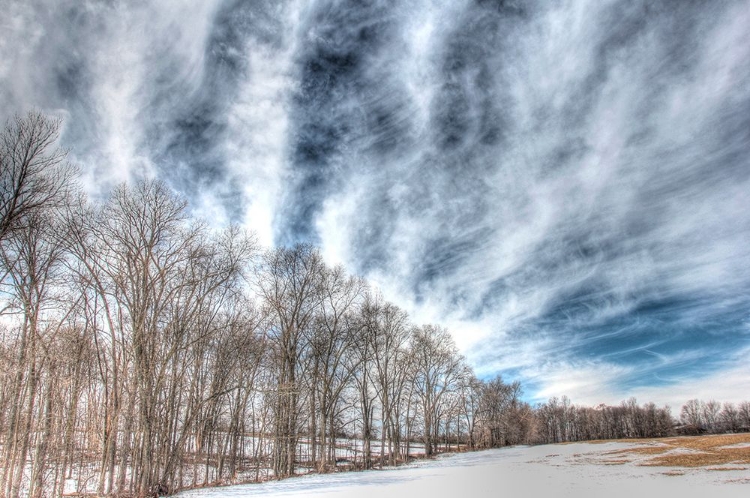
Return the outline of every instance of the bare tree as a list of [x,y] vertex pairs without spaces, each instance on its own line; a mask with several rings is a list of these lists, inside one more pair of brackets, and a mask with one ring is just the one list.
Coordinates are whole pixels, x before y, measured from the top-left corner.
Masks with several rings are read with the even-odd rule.
[[476,376],[470,367],[464,366],[459,378],[460,413],[467,432],[467,443],[469,449],[475,449],[477,445],[476,437],[477,423],[480,418],[480,403],[484,384]]
[[738,414],[740,429],[750,431],[750,401],[744,401],[738,404]]
[[425,453],[428,457],[433,454],[437,438],[436,431],[439,425],[441,404],[446,393],[456,388],[461,371],[461,365],[462,359],[459,354],[452,338],[445,328],[431,324],[413,329],[411,351],[415,366],[415,373],[414,382],[416,386],[416,392],[420,399],[424,424],[423,431],[423,437],[425,448]]
[[355,355],[354,363],[355,367],[352,379],[356,389],[360,432],[362,443],[362,462],[365,469],[372,468],[372,452],[371,445],[374,434],[374,420],[375,404],[378,397],[377,387],[374,381],[375,374],[372,350],[374,339],[377,333],[379,308],[380,304],[375,300],[371,294],[367,294],[358,318],[356,339],[354,351]]
[[322,280],[324,273],[324,265],[319,252],[310,245],[299,245],[290,249],[280,248],[267,254],[259,280],[259,287],[262,298],[274,317],[273,331],[269,339],[273,342],[276,365],[277,387],[275,405],[274,458],[273,469],[276,477],[286,477],[294,474],[299,429],[298,425],[300,390],[298,378],[304,335],[313,325],[316,315],[320,310],[322,298]]
[[[227,312],[227,303],[241,291],[243,268],[255,250],[253,240],[232,226],[217,236],[210,236],[204,226],[187,218],[184,202],[161,183],[148,181],[116,188],[107,203],[98,210],[88,210],[81,206],[70,212],[70,245],[78,263],[71,267],[83,285],[89,324],[97,344],[98,368],[105,398],[102,425],[101,465],[98,490],[102,495],[115,490],[116,458],[120,458],[118,492],[148,493],[155,487],[166,488],[178,482],[177,473],[189,432],[201,421],[205,429],[210,412],[228,387],[202,357],[209,354],[213,338],[224,331],[222,327],[234,319]],[[214,389],[206,392],[199,381],[204,371]],[[192,397],[185,410],[178,401],[185,392]]]
[[741,426],[739,412],[733,403],[724,403],[721,411],[718,416],[721,426],[722,431],[733,433],[738,431]]
[[335,426],[334,417],[344,389],[349,385],[353,372],[352,363],[345,357],[355,345],[357,330],[355,318],[366,290],[366,284],[362,279],[347,276],[342,266],[338,266],[324,271],[321,288],[322,295],[320,312],[317,316],[309,343],[309,359],[311,363],[308,387],[310,392],[311,410],[311,438],[312,462],[316,462],[318,441],[316,434],[320,433],[320,461],[319,470],[324,471],[335,457]]
[[697,399],[691,399],[683,406],[681,410],[680,418],[683,423],[689,425],[702,429],[705,429],[704,409],[705,403]]
[[715,400],[709,400],[702,405],[703,411],[703,418],[705,425],[706,430],[713,433],[719,430],[718,423],[719,422],[718,417],[721,410],[721,404]]
[[51,119],[38,112],[30,112],[25,117],[17,116],[7,122],[0,136],[0,241],[4,240],[10,232],[28,228],[31,219],[29,215],[32,211],[62,206],[66,200],[66,191],[70,188],[75,169],[65,161],[67,152],[54,146],[60,133],[61,120]]
[[[407,314],[395,305],[386,302],[377,308],[378,312],[376,326],[368,336],[371,343],[371,353],[374,360],[374,376],[381,409],[381,467],[385,462],[385,457],[387,453],[390,465],[394,465],[399,457],[402,433],[399,420],[409,375],[409,352],[407,347],[411,332]],[[386,439],[389,443],[386,453]]]
[[520,401],[521,391],[520,383],[518,381],[508,384],[504,382],[501,376],[497,376],[480,387],[480,395],[476,410],[477,424],[483,435],[482,446],[493,447],[517,444],[525,440],[530,429],[530,411],[528,406]]
[[[40,210],[25,212],[26,229],[9,232],[5,245],[0,246],[0,260],[7,271],[6,289],[11,297],[13,308],[20,314],[19,336],[17,342],[16,374],[13,386],[7,433],[5,438],[3,480],[7,497],[19,495],[23,472],[25,468],[34,431],[36,403],[39,399],[42,378],[50,353],[47,344],[55,328],[55,324],[47,313],[55,286],[60,284],[60,271],[63,248],[54,232],[55,219],[53,213]],[[37,463],[34,477],[38,477],[43,469],[41,461],[46,455],[34,454]],[[41,437],[50,438],[46,432]],[[47,447],[42,444],[39,449],[43,450]]]

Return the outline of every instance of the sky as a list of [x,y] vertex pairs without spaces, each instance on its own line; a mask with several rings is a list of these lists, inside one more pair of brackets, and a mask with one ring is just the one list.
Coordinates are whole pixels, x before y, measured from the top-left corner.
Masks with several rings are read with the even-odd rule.
[[204,0],[0,0],[0,107],[3,119],[35,108],[65,119],[61,142],[81,169],[83,185],[94,198],[120,182],[159,177],[189,200],[193,213],[215,224],[239,223],[254,231],[267,247],[312,241],[330,262],[369,279],[418,323],[441,323],[449,328],[464,355],[480,376],[520,380],[530,402],[567,394],[576,404],[616,403],[629,397],[677,407],[689,399],[750,400],[750,42],[750,1],[543,0],[374,0],[362,1]]

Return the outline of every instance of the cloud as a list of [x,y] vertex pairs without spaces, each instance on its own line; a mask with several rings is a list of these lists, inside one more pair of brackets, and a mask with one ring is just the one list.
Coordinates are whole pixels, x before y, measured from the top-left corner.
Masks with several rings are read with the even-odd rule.
[[744,0],[666,5],[645,1],[490,2],[425,0],[360,2],[242,1],[126,3],[12,0],[1,22],[5,34],[0,41],[0,104],[10,113],[34,106],[66,116],[65,141],[82,167],[93,195],[118,182],[141,176],[160,176],[191,198],[194,211],[216,223],[239,222],[256,231],[264,244],[316,241],[328,259],[370,278],[417,320],[447,324],[469,360],[484,376],[498,372],[521,378],[540,396],[555,393],[591,399],[685,384],[736,368],[720,359],[747,345],[750,272],[749,162],[750,48],[745,41],[750,5]]
[[572,2],[544,7],[529,2],[519,8],[457,3],[444,7],[428,3],[399,27],[413,50],[372,50],[384,54],[380,64],[400,70],[376,83],[357,78],[358,91],[343,94],[369,115],[406,96],[406,103],[387,115],[398,120],[399,136],[383,151],[371,144],[385,133],[379,128],[356,128],[347,153],[360,167],[336,171],[317,213],[319,235],[328,252],[346,256],[350,265],[370,273],[396,302],[406,303],[415,317],[450,323],[470,359],[483,371],[504,371],[523,375],[543,393],[565,388],[582,391],[575,378],[621,393],[640,362],[632,352],[653,346],[690,360],[651,367],[678,381],[695,369],[706,374],[723,367],[705,358],[748,341],[743,327],[750,254],[747,247],[748,137],[739,124],[747,125],[748,93],[741,84],[748,72],[747,49],[738,39],[749,13],[746,1],[715,7],[684,5],[677,8],[618,2]]
[[275,213],[281,209],[280,202],[283,195],[284,181],[289,172],[288,157],[291,97],[298,86],[295,79],[294,57],[299,42],[297,33],[302,9],[300,2],[288,2],[279,5],[275,13],[272,35],[254,36],[252,32],[244,46],[248,67],[245,80],[239,81],[237,95],[228,110],[226,135],[223,141],[223,152],[226,159],[227,169],[235,180],[246,204],[246,208],[241,221],[258,234],[260,242],[268,246],[274,244],[275,230]]
[[637,390],[632,390],[627,394],[638,397],[642,402],[652,401],[660,405],[670,406],[673,414],[678,415],[682,406],[690,399],[698,399],[706,401],[713,400],[721,402],[739,403],[748,400],[747,394],[750,390],[750,373],[747,368],[747,359],[750,350],[745,349],[740,352],[726,359],[724,367],[719,371],[695,378],[680,380],[669,384],[668,388],[661,386],[650,386],[642,387]]

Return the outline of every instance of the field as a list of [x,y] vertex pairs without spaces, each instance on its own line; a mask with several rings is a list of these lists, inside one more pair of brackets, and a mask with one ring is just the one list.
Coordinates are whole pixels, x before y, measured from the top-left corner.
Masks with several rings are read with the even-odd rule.
[[508,448],[442,456],[432,461],[422,461],[397,469],[307,476],[262,484],[198,490],[179,494],[180,498],[241,498],[254,496],[285,497],[301,496],[365,497],[387,496],[391,498],[412,496],[433,498],[465,496],[479,497],[516,496],[591,497],[597,496],[620,497],[678,496],[682,498],[715,496],[728,497],[750,497],[750,435],[728,435],[645,440],[609,441]]
[[725,471],[730,470],[748,470],[750,466],[750,434],[739,434],[735,435],[726,435],[656,439],[643,441],[631,441],[637,446],[613,451],[608,453],[614,458],[604,460],[604,464],[633,463],[644,466],[665,467],[678,467],[683,470],[672,471],[685,473],[685,469],[703,468],[709,470]]

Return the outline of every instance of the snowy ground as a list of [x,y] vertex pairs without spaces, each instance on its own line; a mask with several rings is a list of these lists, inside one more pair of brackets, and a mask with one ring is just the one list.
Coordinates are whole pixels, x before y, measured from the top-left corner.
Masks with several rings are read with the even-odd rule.
[[750,470],[739,465],[720,470],[641,466],[638,459],[624,463],[607,452],[638,446],[633,444],[608,442],[600,444],[573,444],[510,448],[446,456],[397,469],[307,476],[278,482],[190,491],[177,495],[181,498],[237,498],[257,496],[276,497],[316,497],[329,496],[338,498],[355,497],[413,497],[417,498],[525,496],[536,497],[612,497],[646,498],[654,496],[702,497],[750,497]]

